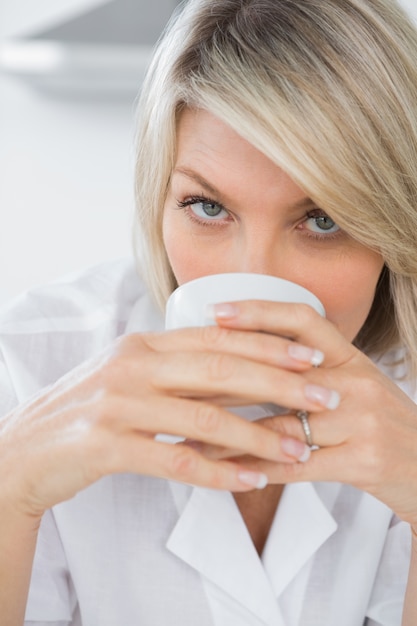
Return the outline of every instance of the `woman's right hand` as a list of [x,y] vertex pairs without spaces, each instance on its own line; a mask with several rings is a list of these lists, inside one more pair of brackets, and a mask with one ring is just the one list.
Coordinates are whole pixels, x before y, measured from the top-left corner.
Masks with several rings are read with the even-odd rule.
[[302,348],[296,358],[290,356],[289,347],[293,342],[276,336],[209,327],[198,329],[187,329],[157,334],[129,335],[118,340],[98,357],[80,366],[0,421],[0,470],[3,497],[25,514],[41,516],[46,509],[72,496],[105,475],[126,472],[152,475],[208,487],[239,492],[263,486],[264,476],[231,461],[208,459],[188,444],[167,444],[154,439],[157,433],[167,433],[202,442],[240,450],[245,454],[272,461],[294,463],[309,456],[305,443],[282,435],[256,423],[251,423],[227,411],[225,407],[268,401],[310,411],[322,409],[306,398],[304,393],[305,381],[302,374],[312,367],[313,350]]

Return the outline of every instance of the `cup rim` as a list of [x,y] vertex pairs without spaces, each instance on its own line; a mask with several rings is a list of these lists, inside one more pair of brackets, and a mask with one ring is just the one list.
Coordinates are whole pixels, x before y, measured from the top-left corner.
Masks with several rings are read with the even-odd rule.
[[[210,274],[193,279],[178,286],[170,295],[167,301],[167,308],[170,308],[175,300],[182,295],[185,297],[187,293],[193,290],[195,284],[199,283],[199,286],[206,284],[209,291],[211,283],[215,284],[220,278],[223,283],[223,287],[232,280],[235,281],[237,276],[242,277],[246,277],[251,279],[256,278],[256,280],[263,283],[279,284],[289,287],[292,291],[295,287],[300,294],[305,294],[307,302],[311,304],[321,315],[325,316],[325,309],[319,298],[305,287],[297,283],[278,276],[253,272],[228,272],[222,273]],[[246,299],[251,299],[250,297],[242,296],[236,297],[233,293],[223,301],[235,302]],[[264,300],[273,301],[276,299],[265,296]],[[291,298],[284,298],[283,302],[291,302]],[[263,299],[258,297],[252,297],[252,299]],[[294,302],[300,301],[297,298]],[[215,299],[211,302],[215,304]]]

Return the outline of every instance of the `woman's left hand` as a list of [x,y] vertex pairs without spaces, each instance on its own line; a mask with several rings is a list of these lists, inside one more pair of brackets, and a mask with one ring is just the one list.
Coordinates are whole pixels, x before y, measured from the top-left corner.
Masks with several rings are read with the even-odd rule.
[[[322,351],[325,356],[322,366],[298,374],[314,385],[336,390],[340,396],[340,405],[334,410],[319,410],[308,415],[313,441],[319,448],[313,452],[307,463],[277,464],[252,458],[244,459],[248,468],[264,472],[268,475],[270,483],[283,484],[302,481],[336,481],[352,485],[371,494],[386,504],[402,519],[417,527],[417,406],[400,388],[380,371],[372,361],[346,340],[332,323],[322,318],[309,307],[259,302],[237,303],[235,317],[217,317],[218,324],[224,327],[245,330],[258,331],[289,337],[300,343]],[[270,428],[301,439],[305,437],[299,420],[294,414],[263,419]],[[227,457],[227,451],[206,448],[204,452],[211,456]]]

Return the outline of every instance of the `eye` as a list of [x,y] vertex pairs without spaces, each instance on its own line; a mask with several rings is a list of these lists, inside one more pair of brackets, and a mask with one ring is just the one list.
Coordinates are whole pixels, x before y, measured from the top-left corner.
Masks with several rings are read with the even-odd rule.
[[198,217],[209,218],[226,217],[227,213],[220,205],[214,202],[208,201],[200,201],[190,205],[191,208]]
[[323,234],[332,234],[338,232],[340,228],[327,214],[321,211],[315,211],[308,214],[305,222],[306,229],[314,233]]
[[207,198],[199,197],[193,197],[178,203],[179,208],[187,208],[192,213],[193,217],[203,221],[212,221],[226,219],[229,215],[228,211],[220,204]]

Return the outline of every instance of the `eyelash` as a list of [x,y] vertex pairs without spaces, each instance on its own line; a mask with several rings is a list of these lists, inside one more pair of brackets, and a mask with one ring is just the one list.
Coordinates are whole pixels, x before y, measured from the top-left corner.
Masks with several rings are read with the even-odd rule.
[[[305,229],[305,235],[313,239],[320,241],[326,240],[327,241],[331,241],[336,239],[342,236],[344,232],[339,226],[338,230],[334,232],[329,232],[323,231],[323,233],[320,233]],[[323,217],[329,217],[327,213],[318,208],[306,212],[304,219],[302,223],[304,223],[307,219],[311,219]],[[334,225],[337,226],[337,225],[334,221]]]
[[[223,210],[228,211],[223,205],[215,200],[205,196],[192,196],[183,201],[177,200],[177,208],[182,209],[186,209],[192,205],[199,203],[214,204],[218,206]],[[186,210],[185,214],[188,219],[199,226],[208,227],[222,227],[226,221],[222,220],[205,220],[198,217],[190,210]],[[325,240],[328,241],[333,240],[341,236],[343,232],[341,229],[335,232],[326,234],[325,231],[321,234],[305,229],[305,236],[315,240],[321,241]],[[303,223],[308,219],[323,217],[328,216],[325,212],[317,208],[307,211],[301,223]]]
[[[180,209],[186,209],[192,205],[197,203],[214,204],[220,207],[224,211],[228,212],[226,208],[220,203],[214,200],[204,196],[192,196],[183,201],[177,200],[177,207]],[[201,226],[214,227],[224,226],[224,220],[206,220],[199,218],[190,210],[186,210],[185,213],[186,217],[191,221]]]

